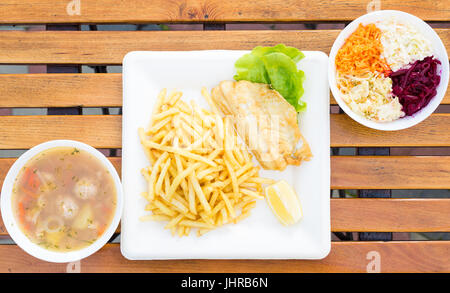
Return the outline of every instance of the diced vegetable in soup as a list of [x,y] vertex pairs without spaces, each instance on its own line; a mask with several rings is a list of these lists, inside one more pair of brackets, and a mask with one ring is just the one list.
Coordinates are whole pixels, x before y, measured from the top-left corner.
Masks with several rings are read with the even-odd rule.
[[12,198],[13,211],[21,229],[29,239],[47,249],[55,251],[69,251],[81,249],[91,244],[101,236],[112,221],[115,212],[117,195],[113,179],[105,166],[96,158],[87,152],[71,147],[60,147],[47,150],[30,159],[20,172],[15,181]]

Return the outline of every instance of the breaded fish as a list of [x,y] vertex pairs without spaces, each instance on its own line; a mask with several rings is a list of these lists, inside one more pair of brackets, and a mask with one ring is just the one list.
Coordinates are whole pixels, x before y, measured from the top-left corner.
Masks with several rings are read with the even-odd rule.
[[[288,164],[298,165],[305,160],[309,160],[312,156],[309,145],[300,132],[297,122],[297,113],[292,105],[287,102],[277,91],[273,90],[266,84],[254,83],[242,80],[237,82],[233,81],[223,81],[217,86],[212,89],[211,95],[214,102],[223,114],[232,116],[232,120],[237,131],[248,147],[253,153],[264,169],[279,170],[284,170]],[[302,142],[300,148],[296,148],[300,140]]]

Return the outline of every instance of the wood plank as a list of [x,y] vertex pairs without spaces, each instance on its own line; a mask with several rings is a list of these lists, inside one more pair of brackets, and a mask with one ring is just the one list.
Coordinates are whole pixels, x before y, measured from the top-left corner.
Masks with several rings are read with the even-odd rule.
[[[122,106],[122,74],[118,73],[114,73],[104,74],[101,73],[97,74],[0,74],[0,108],[19,107],[118,107]],[[441,104],[450,104],[450,92],[448,89]],[[331,97],[330,104],[335,105],[336,101]]]
[[68,139],[81,141],[98,148],[121,148],[121,129],[122,125],[121,116],[117,115],[76,115],[58,116],[0,116],[0,124],[3,128],[0,134],[0,148],[4,148],[27,149],[35,145],[49,140],[58,139]]
[[0,75],[0,107],[99,107],[120,107],[122,104],[122,75],[114,73],[108,74],[93,74],[4,74]]
[[[26,149],[45,141],[55,139],[68,139],[79,140],[98,148],[121,148],[121,115],[69,115],[67,116],[0,116],[0,149]],[[416,126],[400,131],[381,131],[373,130],[359,124],[344,114],[331,114],[331,147],[368,147],[373,146],[378,147],[399,146],[450,146],[450,134],[447,130],[450,123],[450,114],[434,114]]]
[[[219,49],[251,49],[258,45],[270,46],[280,43],[296,47],[302,50],[316,50],[328,53],[340,30],[304,30],[302,31],[170,31],[26,31],[0,31],[0,63],[13,64],[121,64],[126,53],[137,50],[196,50]],[[446,48],[450,48],[450,29],[436,29]]]
[[[179,260],[135,261],[127,260],[121,255],[119,244],[108,244],[96,253],[80,262],[80,269],[82,273],[100,272],[109,273],[129,273],[133,272],[152,273],[271,273],[287,272],[291,273],[310,272],[324,273],[329,272],[345,272],[366,273],[369,264],[373,259],[373,252],[379,254],[380,264],[380,272],[387,273],[410,272],[450,272],[450,241],[404,241],[398,242],[332,242],[330,254],[322,260]],[[41,261],[28,255],[15,245],[0,245],[0,272],[37,272],[41,273],[58,272],[62,273],[67,271],[68,264],[58,264]]]
[[331,114],[331,145],[335,147],[349,147],[353,146],[364,147],[413,146],[450,146],[450,132],[448,131],[450,123],[450,114],[433,114],[422,122],[410,128],[398,131],[379,131],[365,127],[353,120],[349,116],[342,114]]
[[[329,21],[346,21],[351,20],[367,12],[371,2],[362,0],[310,1],[303,0],[267,1],[251,1],[237,0],[231,1],[209,0],[193,0],[187,1],[181,0],[169,1],[159,0],[147,1],[125,0],[120,1],[108,0],[82,1],[80,7],[68,7],[69,3],[77,1],[29,0],[25,2],[16,0],[5,0],[0,7],[1,23],[153,23],[176,22],[247,22],[251,21],[266,22]],[[407,1],[393,0],[387,2],[383,1],[380,8],[400,10],[412,13],[426,20],[441,21],[446,21],[450,18],[449,1],[435,1],[429,0],[417,1],[411,0]]]
[[333,189],[354,189],[356,185],[358,189],[446,189],[450,188],[450,157],[446,156],[442,157],[436,156],[365,156],[333,156],[331,162],[331,184]]
[[[339,199],[333,198],[330,205],[331,211],[331,231],[338,232],[450,232],[450,199],[365,199],[361,198],[349,199]],[[0,217],[0,236],[7,236],[8,234]],[[120,234],[120,226],[116,232]]]
[[331,230],[338,232],[347,232],[351,231],[366,232],[450,232],[450,199],[392,199],[380,198],[376,199],[370,198],[355,198],[353,199],[331,199]]

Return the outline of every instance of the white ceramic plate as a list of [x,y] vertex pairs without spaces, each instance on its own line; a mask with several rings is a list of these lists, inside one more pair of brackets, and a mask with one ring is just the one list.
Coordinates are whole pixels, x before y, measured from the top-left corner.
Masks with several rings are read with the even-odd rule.
[[[116,170],[109,160],[100,152],[94,148],[86,144],[80,142],[69,140],[53,140],[38,145],[32,148],[20,156],[14,163],[8,172],[3,184],[1,191],[1,213],[4,224],[9,234],[12,238],[24,251],[37,258],[50,262],[63,263],[76,261],[84,258],[94,253],[106,244],[117,228],[122,214],[123,204],[123,199],[121,182]],[[100,237],[92,244],[82,249],[68,252],[57,252],[48,250],[34,243],[20,230],[13,214],[12,208],[11,197],[15,179],[22,168],[31,158],[45,150],[56,147],[74,147],[87,152],[99,160],[107,169],[113,178],[117,194],[117,201],[115,214],[111,223],[101,237]]]
[[[346,114],[356,121],[370,128],[381,130],[398,130],[407,128],[418,124],[432,114],[441,102],[446,92],[449,80],[449,65],[447,52],[441,40],[434,30],[426,23],[419,18],[410,14],[401,11],[387,10],[380,10],[364,15],[354,20],[347,26],[341,32],[335,41],[330,52],[328,71],[330,87],[335,99]],[[407,116],[391,122],[378,122],[367,119],[353,112],[347,104],[341,99],[339,90],[336,85],[336,79],[335,58],[338,51],[342,46],[347,38],[354,32],[360,23],[364,25],[371,23],[376,23],[392,17],[412,26],[430,41],[434,51],[434,56],[441,61],[441,65],[437,69],[441,71],[441,80],[437,90],[436,96],[432,98],[428,105],[411,116]]]
[[124,205],[124,212],[121,224],[121,252],[127,259],[219,259],[223,258],[242,259],[263,259],[276,258],[319,259],[326,256],[330,249],[330,164],[329,91],[327,77],[327,56],[320,52],[304,52],[306,57],[297,64],[306,74],[304,99],[308,104],[308,110],[300,115],[300,129],[310,144],[314,156],[310,162],[305,162],[300,167],[289,166],[285,171],[260,171],[261,176],[286,180],[295,188],[303,207],[304,218],[298,224],[288,227],[281,225],[272,213],[264,200],[259,200],[250,217],[235,225],[230,224],[198,237],[193,233],[187,237],[173,237],[161,222],[140,222],[138,218],[148,213],[143,210],[147,202],[140,195],[146,188],[146,183],[139,170],[149,165],[138,138],[137,128],[147,126],[158,93],[164,88],[181,90],[185,101],[193,99],[205,108],[209,108],[200,91],[202,86],[206,86],[209,90],[223,80],[231,80],[235,72],[234,66],[235,61],[249,51],[201,51],[179,52],[131,52],[126,55],[123,62],[123,132],[122,177],[125,198]]

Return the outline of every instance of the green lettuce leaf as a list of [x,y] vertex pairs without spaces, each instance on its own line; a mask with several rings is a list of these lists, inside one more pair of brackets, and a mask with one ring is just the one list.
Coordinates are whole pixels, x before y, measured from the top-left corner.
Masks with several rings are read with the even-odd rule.
[[297,67],[290,57],[282,53],[274,52],[265,55],[261,57],[263,61],[273,88],[279,92],[298,112],[305,107],[299,104],[299,101],[304,92],[303,85],[304,75],[303,71],[297,69]]
[[236,61],[235,66],[236,70],[235,81],[243,80],[247,80],[252,82],[270,84],[272,88],[276,90],[299,112],[306,110],[306,103],[300,99],[304,92],[303,85],[305,78],[304,72],[297,69],[296,63],[304,57],[304,54],[296,48],[286,46],[283,44],[279,44],[273,47],[265,47],[259,46],[254,48],[251,53],[244,55]]
[[251,81],[257,83],[264,83],[268,84],[270,81],[266,70],[263,61],[257,56],[250,53],[246,54],[237,60],[235,64],[236,72],[237,72],[234,78],[237,81],[242,80],[246,80]]
[[282,53],[288,56],[289,57],[296,63],[302,59],[304,58],[304,54],[301,51],[294,47],[285,46],[284,44],[279,44],[273,47],[265,47],[259,46],[255,47],[252,51],[252,54],[257,55],[255,56],[261,57],[268,54],[276,52]]

